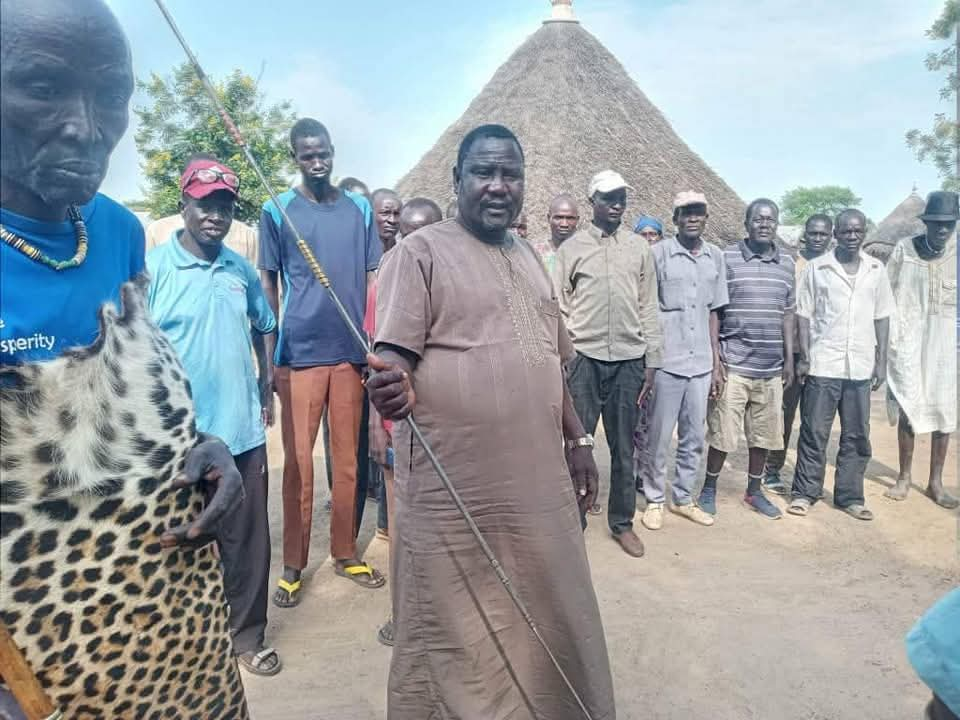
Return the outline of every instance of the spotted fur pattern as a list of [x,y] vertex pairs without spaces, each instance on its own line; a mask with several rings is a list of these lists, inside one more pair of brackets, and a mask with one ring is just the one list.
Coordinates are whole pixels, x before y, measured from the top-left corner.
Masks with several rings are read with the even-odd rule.
[[180,718],[244,720],[247,716],[242,684],[231,649],[221,574],[210,546],[195,550],[163,550],[158,537],[168,527],[191,521],[202,507],[202,496],[195,488],[173,490],[170,483],[197,440],[189,384],[170,344],[150,321],[145,304],[145,279],[123,286],[121,313],[111,303],[100,310],[100,334],[93,346],[69,352],[53,362],[0,370],[0,615],[48,692],[70,718]]

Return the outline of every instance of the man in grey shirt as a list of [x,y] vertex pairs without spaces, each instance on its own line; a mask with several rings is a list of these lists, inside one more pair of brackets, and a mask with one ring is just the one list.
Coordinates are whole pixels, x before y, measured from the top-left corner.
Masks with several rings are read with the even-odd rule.
[[553,270],[553,281],[562,314],[577,353],[568,366],[568,384],[578,416],[588,433],[594,433],[601,415],[611,453],[611,484],[607,518],[611,533],[628,555],[642,557],[644,545],[632,528],[636,506],[636,488],[633,476],[633,433],[638,417],[638,406],[651,387],[661,345],[661,336],[657,313],[657,282],[648,241],[621,226],[629,186],[619,174],[609,169],[593,176],[588,193],[593,213],[592,222],[559,246]]
[[719,372],[718,329],[719,324],[717,310],[729,303],[723,254],[718,247],[701,239],[708,217],[706,197],[700,193],[688,191],[675,196],[673,218],[678,234],[653,245],[652,252],[656,268],[663,347],[660,365],[654,381],[652,417],[648,429],[648,441],[652,458],[652,474],[643,489],[648,503],[641,520],[646,528],[656,530],[662,528],[668,454],[674,427],[678,432],[672,511],[701,525],[713,525],[714,518],[700,509],[694,501],[692,494],[703,452],[708,398],[714,374]]

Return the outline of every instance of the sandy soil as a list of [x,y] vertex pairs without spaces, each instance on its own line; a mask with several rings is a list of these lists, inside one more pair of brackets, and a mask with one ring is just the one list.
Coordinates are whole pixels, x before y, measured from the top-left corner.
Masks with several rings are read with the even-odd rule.
[[[740,501],[745,479],[745,453],[732,455],[721,480],[718,524],[704,529],[668,512],[662,531],[653,533],[636,524],[648,550],[645,559],[629,559],[610,538],[602,519],[593,519],[586,538],[609,647],[620,720],[919,720],[929,693],[915,677],[905,657],[903,638],[915,619],[939,597],[960,582],[958,516],[936,507],[915,489],[904,504],[883,499],[881,492],[895,480],[897,464],[896,432],[886,424],[881,394],[874,395],[873,432],[874,458],[867,472],[866,502],[877,515],[873,523],[858,522],[831,508],[830,496],[806,517],[770,522],[747,510]],[[327,495],[318,442],[318,486],[311,559],[301,606],[289,611],[270,606],[268,638],[281,652],[286,668],[274,678],[243,677],[255,719],[379,720],[385,717],[389,650],[377,644],[374,633],[389,611],[388,589],[368,591],[332,574],[328,553],[328,518],[322,504]],[[270,438],[273,491],[270,502],[276,574],[280,560],[280,486],[282,455],[276,428]],[[387,544],[374,538],[376,504],[368,502],[360,539],[368,560],[381,569],[387,565]],[[925,486],[930,439],[919,439],[913,478]],[[601,437],[597,455],[605,485],[609,466],[608,450]],[[956,453],[952,447],[947,484],[956,490]],[[827,490],[832,487],[832,467],[828,469]]]

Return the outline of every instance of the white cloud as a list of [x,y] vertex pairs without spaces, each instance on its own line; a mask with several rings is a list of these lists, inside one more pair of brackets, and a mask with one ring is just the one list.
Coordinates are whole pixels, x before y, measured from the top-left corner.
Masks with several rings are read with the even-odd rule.
[[934,48],[923,35],[941,8],[939,1],[907,2],[900,0],[820,0],[759,3],[754,0],[684,0],[655,8],[626,0],[594,0],[577,6],[585,27],[597,36],[623,64],[642,89],[666,115],[680,135],[744,196],[777,195],[797,184],[834,183],[849,184],[863,196],[867,212],[880,217],[906,195],[915,179],[927,190],[936,182],[933,171],[915,161],[902,140],[907,128],[926,125],[937,107],[936,80],[922,66],[922,54]]
[[[773,97],[800,106],[820,93],[824,86],[854,70],[916,48],[929,21],[913,4],[897,0],[862,0],[758,3],[754,0],[685,0],[654,10],[623,0],[604,0],[583,6],[585,27],[602,39],[648,93],[658,94],[670,91],[676,107],[694,106],[704,95],[729,97],[737,102],[768,101]],[[678,86],[689,89],[686,93],[675,92]]]

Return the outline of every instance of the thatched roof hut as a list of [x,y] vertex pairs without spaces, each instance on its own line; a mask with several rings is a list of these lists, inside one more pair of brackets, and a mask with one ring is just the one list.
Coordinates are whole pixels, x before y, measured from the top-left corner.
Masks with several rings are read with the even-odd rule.
[[[570,1],[554,1],[554,16],[522,44],[499,69],[458,120],[444,132],[436,143],[396,185],[401,196],[427,195],[444,207],[452,196],[452,170],[460,141],[474,126],[492,122],[506,125],[518,135],[526,156],[526,211],[531,239],[547,237],[546,213],[552,197],[567,191],[584,200],[590,176],[608,167],[619,171],[637,191],[630,194],[625,223],[644,212],[659,217],[671,229],[672,199],[678,191],[692,189],[705,193],[710,204],[707,238],[726,242],[742,237],[744,204],[737,194],[676,134],[661,112],[651,103],[616,58],[572,17]],[[581,217],[589,208],[581,207]]]
[[914,188],[910,195],[903,201],[885,218],[877,225],[873,232],[868,235],[864,244],[864,251],[886,262],[894,247],[899,240],[923,233],[925,229],[924,223],[917,218],[923,213],[925,206],[925,201]]

